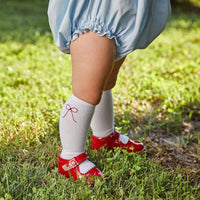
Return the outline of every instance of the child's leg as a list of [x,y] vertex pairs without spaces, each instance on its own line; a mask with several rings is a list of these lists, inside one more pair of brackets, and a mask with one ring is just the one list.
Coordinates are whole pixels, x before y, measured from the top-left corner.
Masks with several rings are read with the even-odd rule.
[[118,74],[121,67],[124,62],[126,57],[123,58],[119,60],[114,63],[114,66],[111,73],[110,74],[108,79],[104,88],[104,91],[109,90],[111,90],[116,84]]
[[119,70],[125,58],[123,58],[115,63],[113,70],[111,74],[108,79],[106,86],[105,84],[105,89],[102,95],[102,97],[100,103],[95,107],[95,111],[91,122],[91,127],[93,132],[92,139],[92,145],[93,149],[98,149],[103,146],[107,148],[111,149],[115,147],[120,147],[127,150],[129,152],[140,152],[144,150],[144,148],[143,144],[137,141],[133,141],[131,140],[126,136],[122,135],[114,129],[114,120],[113,105],[113,101],[111,89],[115,86]]
[[113,65],[115,56],[115,45],[114,41],[107,38],[98,36],[96,33],[88,32],[80,36],[78,40],[71,43],[70,52],[71,50],[73,68],[72,75],[72,80],[73,94],[79,98],[91,104],[96,105],[99,103],[103,89],[105,88],[105,84],[112,70]]
[[[72,86],[73,94],[66,102],[61,111],[60,122],[60,136],[63,149],[60,156],[64,159],[71,159],[85,152],[85,147],[87,136],[88,131],[92,117],[94,112],[95,106],[100,100],[103,88],[112,68],[114,57],[115,59],[115,46],[114,41],[109,39],[105,37],[101,37],[94,33],[89,31],[79,36],[79,38],[72,42],[70,48],[72,60]],[[86,160],[80,164],[80,169],[81,173],[86,173],[95,166],[89,160]]]
[[111,134],[114,130],[114,122],[113,105],[113,101],[111,89],[115,86],[119,70],[125,59],[125,58],[122,59],[116,62],[113,68],[112,72],[109,77],[106,84],[103,92],[102,95],[100,103],[96,106],[94,115],[93,116],[91,123],[91,127],[94,135],[98,137],[105,137]]

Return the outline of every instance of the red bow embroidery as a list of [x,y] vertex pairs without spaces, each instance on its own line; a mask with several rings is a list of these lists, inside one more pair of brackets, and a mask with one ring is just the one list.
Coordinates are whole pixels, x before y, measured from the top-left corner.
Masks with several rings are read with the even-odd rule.
[[77,113],[78,111],[78,109],[74,107],[72,107],[68,104],[66,104],[66,111],[67,109],[66,113],[61,117],[65,118],[69,111],[71,112],[72,118],[75,123],[77,123],[77,122],[74,118],[74,113]]

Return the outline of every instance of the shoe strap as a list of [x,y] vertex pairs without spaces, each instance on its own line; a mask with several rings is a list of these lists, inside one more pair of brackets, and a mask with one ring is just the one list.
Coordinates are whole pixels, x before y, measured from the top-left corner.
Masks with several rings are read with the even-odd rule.
[[66,171],[67,171],[78,166],[79,164],[88,159],[89,159],[89,155],[85,152],[69,160],[65,160],[65,164],[61,167]]
[[113,135],[113,136],[115,139],[115,140],[119,139],[120,135],[120,132],[115,129]]

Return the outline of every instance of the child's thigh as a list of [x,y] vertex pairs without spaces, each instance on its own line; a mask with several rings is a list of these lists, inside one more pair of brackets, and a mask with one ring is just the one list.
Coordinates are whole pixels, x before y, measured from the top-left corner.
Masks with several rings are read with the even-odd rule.
[[72,42],[70,46],[70,51],[72,59],[72,86],[74,95],[75,95],[84,100],[88,101],[87,97],[88,98],[93,99],[90,103],[96,104],[93,101],[98,101],[101,95],[101,93],[110,74],[111,73],[116,53],[114,41],[109,39],[105,37],[99,36],[95,33],[88,31],[86,33],[79,35],[79,38]]

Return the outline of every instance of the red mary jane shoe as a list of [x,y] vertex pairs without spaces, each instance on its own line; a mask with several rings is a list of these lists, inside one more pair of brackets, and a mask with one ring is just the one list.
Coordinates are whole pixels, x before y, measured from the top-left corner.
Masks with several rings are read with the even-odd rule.
[[70,177],[70,174],[74,179],[75,180],[81,180],[82,177],[85,177],[88,182],[91,177],[96,176],[100,177],[103,176],[103,175],[99,169],[95,166],[90,170],[86,173],[84,174],[80,172],[79,165],[81,163],[89,158],[88,154],[86,152],[79,155],[78,156],[71,159],[70,160],[64,159],[59,156],[58,163],[58,168],[60,173],[64,175],[68,178]]
[[[144,151],[144,146],[141,142],[137,141],[134,141],[128,138],[126,140],[128,139],[128,142],[124,144],[123,142],[118,139],[120,138],[120,134],[116,129],[113,134],[112,132],[109,136],[103,138],[97,137],[93,135],[92,136],[92,147],[93,151],[95,149],[97,150],[101,148],[102,147],[107,148],[105,149],[111,150],[118,147],[119,148],[121,148],[127,150],[127,152],[131,152],[140,153]],[[124,136],[121,135],[123,138]]]

